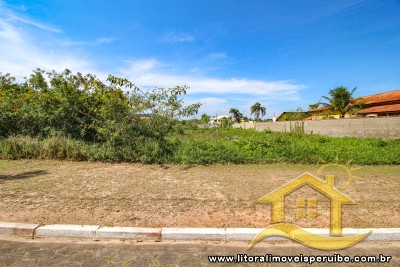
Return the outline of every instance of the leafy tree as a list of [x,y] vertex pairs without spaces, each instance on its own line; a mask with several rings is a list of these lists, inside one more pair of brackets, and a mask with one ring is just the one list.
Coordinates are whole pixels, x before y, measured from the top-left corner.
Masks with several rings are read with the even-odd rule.
[[228,118],[224,117],[223,119],[222,117],[221,123],[221,127],[229,127],[232,123],[232,121]]
[[359,111],[363,109],[366,101],[363,99],[353,99],[351,102],[351,103],[347,112],[351,115],[356,115]]
[[229,111],[229,112],[232,116],[234,120],[234,122],[239,123],[240,123],[241,119],[243,118],[243,114],[239,112],[240,111],[236,108],[231,108]]
[[[180,96],[186,94],[188,86],[179,86],[172,88],[157,88],[143,92],[127,79],[119,78],[109,75],[107,84],[101,81],[91,74],[83,75],[79,73],[75,74],[68,70],[61,73],[51,72],[46,74],[43,70],[37,69],[22,83],[16,83],[14,78],[7,74],[0,74],[0,137],[7,137],[11,135],[25,135],[43,138],[54,136],[66,137],[86,142],[102,144],[118,151],[121,146],[128,149],[134,159],[143,161],[159,159],[163,155],[169,152],[173,144],[168,140],[167,135],[173,132],[179,118],[191,116],[197,113],[200,103],[184,106]],[[151,114],[145,118],[143,114]]]
[[313,109],[315,109],[319,107],[322,103],[321,102],[321,98],[317,103],[311,104],[308,105],[310,110]]
[[300,107],[299,107],[295,109],[295,110],[287,112],[280,117],[280,121],[293,121],[302,120],[308,117],[310,114],[305,111]]
[[243,119],[244,122],[248,122],[250,119],[246,116],[244,116]]
[[313,104],[309,104],[309,108],[310,110],[315,109],[319,107],[321,103],[319,102]]
[[206,127],[207,127],[210,120],[210,116],[208,116],[208,115],[204,113],[201,117],[200,122]]
[[258,120],[260,119],[260,114],[262,118],[264,115],[265,117],[266,112],[266,108],[262,106],[259,102],[257,102],[252,106],[251,107],[251,115],[255,114],[255,119]]
[[334,89],[331,89],[329,92],[330,97],[323,96],[322,98],[323,98],[329,101],[329,103],[322,103],[325,105],[329,105],[331,110],[334,111],[338,111],[340,114],[341,119],[348,111],[350,109],[351,105],[352,96],[355,91],[357,87],[353,88],[353,90],[349,91],[347,87],[341,86]]

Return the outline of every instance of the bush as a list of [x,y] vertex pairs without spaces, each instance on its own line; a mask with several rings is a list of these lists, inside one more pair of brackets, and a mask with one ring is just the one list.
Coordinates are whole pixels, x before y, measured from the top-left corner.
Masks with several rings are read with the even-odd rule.
[[144,92],[139,89],[130,81],[110,75],[108,79],[109,84],[104,83],[91,74],[83,75],[79,73],[73,75],[69,69],[60,74],[53,71],[47,74],[47,80],[44,71],[38,69],[23,83],[16,83],[14,78],[8,74],[4,75],[0,74],[0,138],[3,138],[1,152],[2,157],[15,159],[24,158],[46,158],[80,160],[92,159],[106,161],[128,161],[157,162],[164,161],[171,156],[173,144],[169,143],[168,135],[175,131],[183,133],[182,125],[178,125],[177,117],[194,115],[200,107],[200,103],[185,106],[179,96],[185,94],[188,88],[184,86],[179,86],[172,88],[157,88]]
[[25,136],[12,136],[0,141],[0,150],[2,159],[26,159],[41,158],[42,148],[41,143],[39,143],[37,139],[31,137]]

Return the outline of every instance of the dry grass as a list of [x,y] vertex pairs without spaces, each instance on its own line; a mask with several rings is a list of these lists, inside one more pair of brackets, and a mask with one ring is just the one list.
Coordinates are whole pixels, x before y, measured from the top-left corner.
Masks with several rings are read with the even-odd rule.
[[[156,227],[165,226],[188,227],[265,227],[270,223],[271,207],[267,204],[256,204],[255,201],[306,171],[316,174],[321,166],[285,164],[269,165],[222,165],[200,166],[168,165],[117,164],[77,162],[41,161],[0,161],[0,221],[9,221],[51,224],[56,223]],[[342,190],[348,196],[359,203],[343,207],[343,227],[400,227],[400,207],[398,193],[400,189],[400,166],[361,166],[360,170],[353,172],[357,176],[347,188]],[[337,188],[345,183],[346,178],[340,168],[328,168],[321,172],[337,174]],[[320,220],[321,225],[309,225],[315,227],[326,226],[327,221],[324,214]]]

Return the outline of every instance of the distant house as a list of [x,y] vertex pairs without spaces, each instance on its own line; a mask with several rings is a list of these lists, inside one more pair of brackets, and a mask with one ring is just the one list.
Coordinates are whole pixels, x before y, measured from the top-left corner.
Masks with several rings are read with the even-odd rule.
[[400,116],[400,90],[393,91],[379,94],[361,97],[365,101],[364,108],[357,113],[364,117],[369,117],[392,116]]
[[[321,107],[309,110],[307,111],[310,113],[311,113],[312,120],[329,119],[339,119],[340,117],[340,112],[338,111],[332,111],[331,112],[329,104]],[[345,117],[346,119],[346,114]]]
[[209,123],[208,123],[210,127],[219,126],[221,126],[221,123],[223,119],[229,119],[230,121],[231,117],[228,115],[218,115],[220,116],[210,117],[210,119]]
[[[352,101],[352,103],[361,102],[362,104],[362,108],[354,114],[345,114],[345,118],[358,117],[371,117],[394,116],[400,116],[400,90],[388,92],[355,98]],[[340,118],[340,114],[338,111],[334,111],[330,110],[330,106],[329,105],[309,110],[312,115],[312,119],[314,120],[330,118]]]

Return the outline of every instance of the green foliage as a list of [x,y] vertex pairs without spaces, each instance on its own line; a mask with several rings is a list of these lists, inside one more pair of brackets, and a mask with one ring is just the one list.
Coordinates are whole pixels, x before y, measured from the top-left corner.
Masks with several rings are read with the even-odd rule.
[[178,149],[174,152],[172,160],[177,163],[198,164],[225,163],[293,163],[316,164],[327,162],[336,162],[336,155],[340,159],[342,163],[346,163],[350,161],[355,164],[400,164],[400,160],[397,156],[400,152],[400,140],[387,140],[367,138],[361,139],[348,137],[344,138],[338,138],[316,135],[306,135],[300,131],[291,133],[286,133],[266,131],[260,132],[253,130],[226,128],[212,128],[210,129],[200,129],[203,131],[186,131],[181,144]]
[[226,118],[222,118],[221,123],[221,127],[228,127],[232,125],[233,123],[230,119]]
[[210,116],[208,116],[208,115],[204,113],[201,117],[200,122],[202,125],[203,123],[203,126],[207,127],[210,120]]
[[310,113],[304,111],[302,108],[298,107],[296,110],[287,112],[282,115],[279,117],[279,121],[291,121],[302,120],[310,116]]
[[78,141],[60,137],[61,138],[52,137],[41,141],[36,138],[25,136],[12,136],[0,141],[0,146],[1,158],[6,159],[45,159],[74,160],[78,161],[83,160],[87,160],[88,158],[82,150],[84,144]]
[[[352,162],[358,164],[400,164],[400,140],[394,140],[343,138],[335,138],[316,135],[305,135],[301,124],[294,123],[290,133],[281,133],[268,131],[258,132],[254,130],[234,129],[228,127],[198,128],[195,120],[179,122],[179,118],[195,114],[201,104],[185,106],[179,96],[186,93],[187,87],[157,88],[145,92],[136,87],[133,83],[125,79],[109,76],[108,80],[109,84],[105,84],[92,75],[72,74],[68,69],[60,74],[55,72],[47,73],[47,79],[43,70],[38,69],[22,83],[16,83],[14,78],[8,74],[0,75],[0,159],[25,159],[93,160],[91,161],[162,163],[172,162],[181,163],[279,163],[283,162],[308,163],[336,162],[336,155],[343,162]],[[258,118],[266,112],[259,102],[253,113]],[[224,126],[229,126],[230,122],[227,118],[220,123]],[[200,123],[206,123],[208,116],[204,114]]]
[[[323,96],[322,98],[323,98],[329,101],[330,109],[334,111],[338,111],[339,112],[341,117],[343,117],[347,113],[351,106],[352,95],[356,89],[356,87],[351,91],[348,90],[347,87],[341,86],[334,89],[331,89],[329,92],[330,97]],[[325,103],[326,106],[329,103]]]
[[257,102],[251,107],[251,115],[255,114],[255,119],[258,120],[259,120],[261,115],[261,117],[265,116],[266,112],[266,108],[261,105],[261,103]]
[[231,108],[229,111],[229,112],[231,115],[234,121],[235,122],[239,124],[243,117],[243,114],[236,108]]
[[[72,143],[64,144],[62,140],[69,142],[79,141],[101,147],[106,153],[98,158],[109,158],[107,151],[115,150],[127,152],[128,156],[116,156],[116,160],[149,161],[156,161],[171,152],[171,146],[168,142],[167,136],[172,132],[179,118],[196,114],[200,104],[185,106],[179,96],[185,94],[188,88],[184,86],[179,86],[172,88],[157,88],[144,92],[139,89],[130,81],[110,75],[108,79],[109,84],[104,83],[91,74],[83,75],[79,73],[75,75],[67,70],[60,74],[53,71],[47,74],[47,80],[44,71],[38,69],[22,83],[16,83],[14,78],[8,74],[0,75],[0,137],[7,138],[4,144],[6,149],[12,149],[13,136],[21,135],[45,140],[52,154],[48,157],[61,158],[81,158],[80,154],[73,156],[69,155]],[[32,143],[16,137],[23,146],[14,150],[16,158],[24,156],[29,157],[34,156],[24,152],[25,147]],[[57,141],[61,151],[51,147],[52,138]],[[11,150],[1,151],[8,156]]]
[[309,108],[310,110],[315,109],[319,107],[321,103],[319,102],[313,104],[309,104]]
[[351,115],[355,115],[361,110],[364,108],[366,102],[365,99],[360,99],[361,98],[357,99],[352,99],[352,100],[347,110],[347,112]]
[[325,119],[334,119],[335,117],[335,113],[332,109],[328,109],[326,110],[325,110],[321,112],[320,111],[320,116],[321,116]]
[[168,136],[164,145],[156,141],[142,137],[142,142],[138,142],[138,146],[125,145],[113,146],[109,143],[98,143],[94,144],[65,138],[52,137],[44,139],[22,136],[13,136],[0,140],[0,158],[5,159],[21,159],[25,158],[38,159],[85,160],[111,162],[176,163],[195,164],[230,163],[293,163],[316,164],[328,162],[336,162],[336,156],[340,159],[343,164],[350,161],[355,164],[400,164],[400,160],[397,156],[400,152],[400,140],[387,140],[367,138],[363,139],[353,138],[338,138],[316,135],[305,135],[301,131],[284,133],[268,131],[260,132],[253,130],[238,129],[217,127],[213,128],[192,128],[181,125],[180,130],[172,133]]

